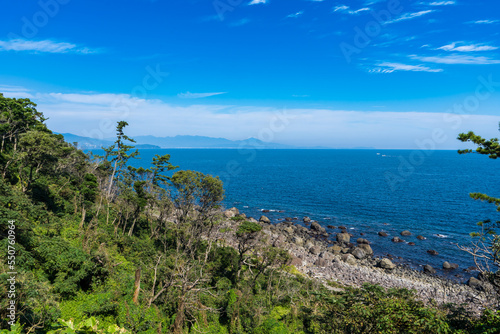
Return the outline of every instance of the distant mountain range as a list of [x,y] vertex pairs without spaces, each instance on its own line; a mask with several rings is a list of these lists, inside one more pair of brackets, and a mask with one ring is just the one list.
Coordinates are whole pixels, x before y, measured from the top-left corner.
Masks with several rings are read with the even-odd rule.
[[[280,144],[264,142],[255,138],[251,138],[244,140],[237,140],[235,141],[223,138],[217,138],[201,136],[191,136],[185,135],[183,136],[167,137],[141,136],[133,137],[136,142],[135,147],[139,149],[181,148],[214,148],[237,149],[241,148],[248,149],[293,149],[298,147]],[[107,138],[102,140],[74,135],[69,133],[63,133],[65,140],[70,143],[77,143],[78,148],[86,150],[89,149],[98,149],[112,145],[115,139]]]

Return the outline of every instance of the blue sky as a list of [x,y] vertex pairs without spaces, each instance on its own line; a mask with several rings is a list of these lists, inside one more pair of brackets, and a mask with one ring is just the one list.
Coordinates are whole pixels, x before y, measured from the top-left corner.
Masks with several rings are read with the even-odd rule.
[[[500,89],[500,5],[496,0],[409,1],[379,0],[338,1],[328,0],[155,0],[104,1],[42,0],[38,2],[5,2],[0,26],[0,92],[7,96],[32,98],[49,119],[47,123],[55,131],[104,138],[113,136],[113,123],[124,118],[130,123],[130,135],[201,135],[239,139],[255,137],[263,140],[302,146],[402,148],[418,148],[423,141],[432,140],[437,148],[454,149],[462,145],[455,140],[457,133],[471,129],[487,136],[498,136]],[[432,139],[436,132],[443,133],[440,140]]]

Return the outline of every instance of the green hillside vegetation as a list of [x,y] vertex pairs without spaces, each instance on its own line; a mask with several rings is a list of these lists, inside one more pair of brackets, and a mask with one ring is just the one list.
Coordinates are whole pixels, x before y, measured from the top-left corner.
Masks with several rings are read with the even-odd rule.
[[[223,184],[217,177],[179,168],[171,164],[169,155],[155,156],[149,169],[131,167],[129,161],[141,158],[132,141],[125,133],[127,122],[118,122],[116,141],[102,156],[89,156],[50,131],[44,124],[45,119],[31,100],[5,98],[0,93],[0,295],[0,333],[236,333],[269,334],[300,333],[498,333],[500,329],[500,313],[488,310],[478,319],[460,310],[460,306],[427,307],[415,298],[413,291],[385,289],[368,284],[361,288],[332,289],[306,277],[291,266],[289,252],[266,244],[260,225],[235,216],[229,229],[221,230],[218,226],[227,219],[222,214],[221,205],[224,195]],[[9,325],[9,271],[7,253],[11,220],[15,220],[16,325]],[[226,240],[231,237],[237,242],[232,248]]]

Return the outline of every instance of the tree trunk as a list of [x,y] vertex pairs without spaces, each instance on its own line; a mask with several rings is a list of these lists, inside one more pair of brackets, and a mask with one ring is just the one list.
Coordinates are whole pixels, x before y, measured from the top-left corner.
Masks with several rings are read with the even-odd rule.
[[130,229],[129,228],[128,236],[132,236],[133,230],[134,229],[137,218],[137,216],[134,220],[132,225]]
[[176,313],[176,317],[173,326],[173,333],[176,334],[182,334],[183,325],[184,321],[184,306],[185,308],[184,300],[184,296],[183,296],[179,298],[179,303],[178,308]]
[[80,224],[79,229],[82,229],[83,228],[86,216],[86,211],[84,206],[82,209],[82,219]]
[[138,300],[140,289],[141,268],[142,267],[140,267],[136,270],[135,275],[135,280],[134,287],[135,289],[133,297],[133,301],[137,306],[138,304]]

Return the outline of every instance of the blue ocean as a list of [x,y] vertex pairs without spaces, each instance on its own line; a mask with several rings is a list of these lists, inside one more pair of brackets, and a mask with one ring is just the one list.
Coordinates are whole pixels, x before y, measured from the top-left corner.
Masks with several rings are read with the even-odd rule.
[[[218,176],[225,182],[225,207],[237,207],[241,212],[258,219],[263,213],[277,223],[287,217],[297,217],[299,223],[305,215],[323,225],[345,226],[357,238],[362,233],[371,243],[376,255],[390,254],[415,268],[428,264],[440,269],[444,261],[460,264],[460,268],[452,274],[465,274],[462,270],[475,264],[470,256],[459,250],[455,244],[469,245],[471,239],[468,233],[478,230],[477,222],[486,219],[500,220],[500,216],[493,205],[472,200],[468,194],[472,192],[481,192],[500,197],[500,161],[473,154],[460,155],[455,151],[367,150],[268,150],[194,149],[163,149],[159,150],[141,150],[141,158],[133,163],[147,168],[154,154],[171,154],[171,162],[183,169],[191,169]],[[391,236],[399,236],[407,243],[392,243]],[[409,230],[413,235],[405,238],[399,235],[402,230]],[[389,237],[378,237],[379,230],[387,232]],[[440,254],[433,256],[426,252],[434,249]],[[416,239],[417,234],[426,237],[423,241]],[[413,241],[415,246],[407,245]]]

